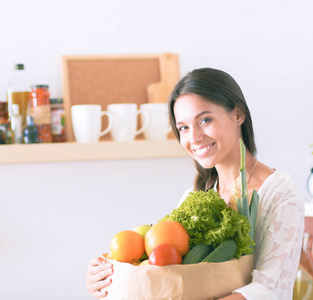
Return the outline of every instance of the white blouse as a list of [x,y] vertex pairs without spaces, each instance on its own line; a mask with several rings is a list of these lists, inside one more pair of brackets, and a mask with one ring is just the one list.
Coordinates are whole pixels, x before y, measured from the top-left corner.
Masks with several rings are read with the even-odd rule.
[[[254,262],[255,268],[252,274],[252,282],[245,286],[234,291],[240,293],[248,300],[292,300],[294,284],[299,263],[304,229],[304,204],[297,187],[291,180],[289,175],[277,170],[267,178],[258,191],[259,197],[259,206],[257,222],[256,224]],[[184,194],[178,205],[179,206],[193,189],[189,188]]]

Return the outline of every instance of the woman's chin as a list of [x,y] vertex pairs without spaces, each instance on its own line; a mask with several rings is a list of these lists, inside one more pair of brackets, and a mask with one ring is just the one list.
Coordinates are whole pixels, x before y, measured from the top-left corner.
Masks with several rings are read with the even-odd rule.
[[215,163],[214,165],[211,160],[203,159],[197,159],[199,158],[195,159],[201,167],[205,169],[209,169],[215,167]]

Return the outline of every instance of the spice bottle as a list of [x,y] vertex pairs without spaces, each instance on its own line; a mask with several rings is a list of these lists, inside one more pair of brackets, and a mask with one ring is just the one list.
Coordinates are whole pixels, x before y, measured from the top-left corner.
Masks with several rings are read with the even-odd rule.
[[11,125],[14,138],[13,139],[13,143],[18,144],[19,144],[23,143],[22,128],[22,118],[20,114],[19,113],[19,105],[15,104],[12,105],[12,110],[13,114],[11,118]]
[[8,117],[8,103],[6,102],[0,102],[0,144],[11,144],[12,142],[12,134],[11,123]]
[[61,98],[52,98],[51,100],[50,98],[51,112],[51,126],[52,142],[66,142],[65,129],[65,111],[63,107],[63,99]]
[[33,85],[30,98],[30,103],[29,116],[33,117],[34,123],[38,130],[38,143],[48,143],[52,142],[51,127],[51,114],[50,99],[50,95],[48,90],[49,86],[47,85]]
[[7,96],[8,108],[9,120],[13,114],[13,104],[18,104],[20,108],[19,108],[22,119],[22,126],[26,126],[26,121],[27,113],[30,97],[30,85],[27,74],[24,68],[24,64],[17,64],[14,66],[14,70],[12,78],[7,89]]
[[34,126],[34,121],[33,117],[29,116],[27,116],[27,125],[23,131],[23,140],[25,144],[34,143],[38,143],[38,130],[36,126]]
[[7,119],[8,119],[8,103],[6,102],[0,101],[0,120]]

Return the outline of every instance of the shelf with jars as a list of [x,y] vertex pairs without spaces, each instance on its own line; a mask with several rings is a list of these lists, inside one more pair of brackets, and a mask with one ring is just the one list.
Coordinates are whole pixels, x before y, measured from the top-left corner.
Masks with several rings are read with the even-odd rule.
[[[81,104],[81,102],[73,103],[74,96],[70,102],[69,93],[69,85],[72,81],[65,75],[65,104],[63,109],[63,99],[59,98],[48,101],[50,97],[47,84],[30,84],[23,64],[16,64],[14,68],[14,74],[7,90],[7,108],[2,121],[0,131],[0,164],[13,163],[54,162],[123,159],[160,158],[171,158],[188,157],[176,139],[171,137],[165,140],[151,140],[138,138],[130,142],[118,142],[103,139],[96,143],[76,143],[72,133],[70,107],[74,104]],[[155,72],[150,76],[148,81],[143,83],[139,80],[140,86],[135,88],[136,94],[130,99],[141,99],[142,95],[138,97],[137,92],[145,93],[147,88],[147,99],[141,101],[154,102],[164,98],[163,93],[167,94],[179,77],[178,58],[175,54],[163,54],[154,56],[116,57],[64,57],[65,74],[67,74],[69,62],[78,62],[78,68],[82,61],[94,65],[94,59],[98,63],[95,72],[99,70],[98,64],[114,63],[119,65],[122,60],[130,70],[129,75],[133,79],[133,70],[129,64],[129,59],[137,64],[146,64],[154,66]],[[97,105],[96,97],[91,97]],[[94,74],[94,78],[98,79],[98,74]],[[79,93],[76,85],[75,92]],[[108,74],[101,74],[106,78]],[[104,94],[96,90],[99,95]],[[23,140],[18,142],[15,138]],[[13,129],[8,125],[13,124]],[[145,78],[148,76],[140,74]],[[101,102],[102,107],[106,106]],[[67,129],[65,127],[65,117]],[[47,135],[50,131],[51,135]],[[127,93],[129,92],[126,86]]]
[[[95,143],[79,143],[72,141],[66,142],[64,130],[64,111],[59,99],[49,99],[52,100],[57,100],[52,103],[52,127],[51,125],[52,140],[39,143],[37,127],[33,125],[36,114],[32,116],[27,116],[27,123],[23,130],[23,145],[20,134],[16,134],[16,129],[22,127],[22,121],[18,109],[13,110],[11,120],[16,120],[11,123],[8,121],[7,103],[1,102],[2,106],[3,116],[0,115],[0,164],[19,163],[52,162],[79,161],[101,160],[124,159],[159,158],[169,158],[188,157],[183,150],[176,139],[170,137],[165,140],[156,140],[138,139],[128,142],[117,142],[109,140],[105,140]],[[13,104],[12,108],[19,108],[18,105]],[[12,128],[8,125],[13,124]]]

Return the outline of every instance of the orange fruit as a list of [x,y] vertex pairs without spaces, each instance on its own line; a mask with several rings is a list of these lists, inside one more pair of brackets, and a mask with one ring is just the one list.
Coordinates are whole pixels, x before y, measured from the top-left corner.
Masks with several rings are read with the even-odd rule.
[[161,244],[167,244],[173,246],[179,252],[182,257],[188,253],[189,249],[189,240],[190,238],[187,232],[181,223],[174,221],[160,221],[152,226],[147,232],[145,236],[145,251],[149,257],[153,249],[157,246]]
[[142,236],[138,233],[132,230],[125,230],[118,233],[112,238],[111,243],[111,253],[115,260],[128,263],[133,263],[139,261],[144,253],[144,240]]

